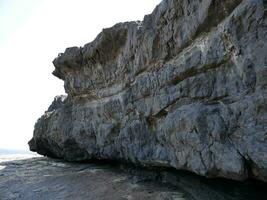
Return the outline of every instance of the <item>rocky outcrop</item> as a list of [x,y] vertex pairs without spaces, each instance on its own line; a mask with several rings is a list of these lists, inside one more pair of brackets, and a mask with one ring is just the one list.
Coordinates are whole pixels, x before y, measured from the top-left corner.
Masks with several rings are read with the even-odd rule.
[[260,0],[198,0],[194,1],[180,0],[164,0],[151,14],[146,16],[142,22],[133,22],[121,23],[102,31],[95,40],[81,48],[77,47],[68,48],[54,60],[55,70],[53,74],[63,80],[67,96],[56,97],[49,109],[36,123],[33,138],[29,143],[30,149],[40,154],[72,161],[96,159],[116,160],[149,166],[168,167],[186,170],[208,177],[222,177],[239,180],[251,177],[267,181],[267,2]]

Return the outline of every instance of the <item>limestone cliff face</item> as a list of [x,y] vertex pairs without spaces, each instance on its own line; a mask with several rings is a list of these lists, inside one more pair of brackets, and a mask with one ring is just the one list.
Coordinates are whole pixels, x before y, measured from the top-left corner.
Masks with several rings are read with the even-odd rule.
[[62,158],[71,161],[77,161],[93,159],[109,159],[129,162],[149,166],[170,167],[187,170],[208,177],[222,177],[239,180],[251,177],[267,181],[267,2],[262,0],[163,0],[159,6],[141,22],[133,22],[121,23],[102,31],[95,40],[81,48],[77,47],[68,48],[54,60],[55,70],[52,74],[64,80],[67,96],[56,97],[49,109],[36,123],[33,137],[29,144],[31,150],[47,156]]

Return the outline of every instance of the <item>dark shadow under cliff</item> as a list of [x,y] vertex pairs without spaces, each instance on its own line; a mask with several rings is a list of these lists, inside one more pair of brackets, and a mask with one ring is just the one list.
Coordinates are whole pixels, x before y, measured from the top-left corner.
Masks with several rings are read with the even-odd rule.
[[59,160],[42,157],[19,160],[0,162],[0,200],[15,199],[21,200],[36,199],[92,199],[97,200],[112,199],[149,199],[158,200],[162,199],[171,200],[235,200],[259,200],[267,199],[266,189],[267,185],[256,181],[237,182],[218,179],[208,179],[194,175],[190,173],[167,170],[150,170],[142,168],[137,168],[130,165],[123,165],[116,163],[70,163]]

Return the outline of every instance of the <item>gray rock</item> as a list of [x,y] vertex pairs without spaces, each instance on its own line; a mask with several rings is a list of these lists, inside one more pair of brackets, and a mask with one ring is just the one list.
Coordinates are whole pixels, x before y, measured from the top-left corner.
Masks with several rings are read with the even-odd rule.
[[54,60],[55,70],[53,74],[63,80],[67,97],[57,97],[48,110],[36,123],[33,138],[29,143],[30,149],[40,154],[72,161],[99,159],[115,160],[148,166],[169,167],[186,170],[208,177],[221,177],[239,180],[244,180],[250,176],[267,182],[267,34],[267,2],[260,0],[199,0],[195,1],[179,0],[164,0],[151,14],[146,16],[142,22],[133,22],[121,23],[102,31],[95,40],[81,48],[75,47],[69,48]]
[[24,155],[15,158],[11,155],[3,157],[0,156],[0,199],[3,200],[48,200],[71,200],[75,199],[84,200],[215,200],[266,200],[267,196],[265,187],[266,185],[253,181],[249,181],[238,184],[232,181],[222,181],[210,180],[184,172],[155,170],[151,170],[123,165],[116,163],[71,163],[60,160],[42,157],[31,157]]

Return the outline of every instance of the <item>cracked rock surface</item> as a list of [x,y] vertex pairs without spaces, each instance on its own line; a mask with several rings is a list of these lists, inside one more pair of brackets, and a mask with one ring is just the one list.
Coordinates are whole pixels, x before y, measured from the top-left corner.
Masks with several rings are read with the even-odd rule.
[[230,181],[207,180],[207,179],[184,172],[170,171],[157,171],[131,167],[114,163],[105,164],[101,163],[71,163],[60,160],[42,157],[29,158],[21,156],[14,159],[12,155],[2,160],[0,154],[0,200],[71,200],[75,199],[84,200],[215,200],[266,200],[267,196],[266,191],[266,185],[256,182],[251,182],[237,183]]
[[163,0],[150,15],[145,16],[143,21],[120,23],[110,28],[104,29],[93,42],[87,44],[83,47],[69,47],[53,61],[55,68],[53,74],[64,81],[64,85],[67,96],[56,97],[53,103],[41,118],[36,123],[33,137],[29,144],[31,150],[43,155],[73,161],[80,161],[93,159],[122,161],[146,166],[169,167],[181,170],[187,170],[206,177],[221,177],[238,180],[243,180],[251,177],[267,182],[267,2],[262,0],[198,0],[194,1],[180,0]]

